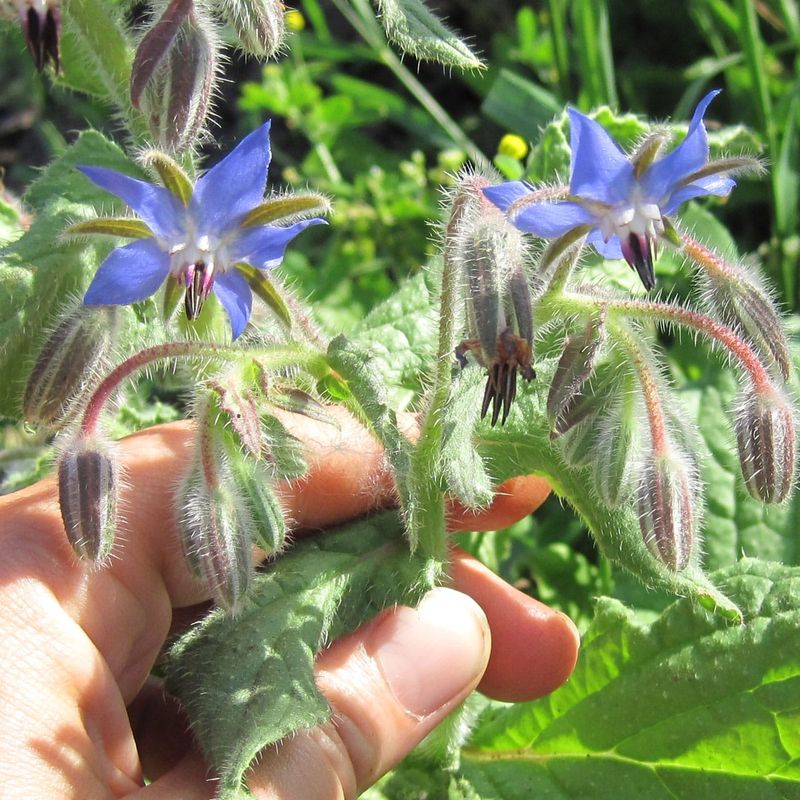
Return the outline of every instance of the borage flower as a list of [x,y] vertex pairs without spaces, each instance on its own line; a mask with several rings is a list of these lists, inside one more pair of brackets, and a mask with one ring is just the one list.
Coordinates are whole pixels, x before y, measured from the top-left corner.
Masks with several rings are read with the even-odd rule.
[[483,190],[488,198],[501,209],[518,229],[549,239],[558,237],[575,228],[587,226],[587,240],[606,259],[624,258],[639,275],[647,290],[655,286],[653,265],[658,243],[669,223],[666,219],[688,200],[706,195],[727,196],[735,185],[730,173],[761,168],[757,160],[746,157],[720,159],[709,162],[709,146],[703,118],[709,104],[720,91],[716,90],[707,94],[697,106],[684,140],[664,157],[656,158],[669,137],[665,130],[658,129],[648,136],[629,157],[598,123],[574,109],[569,108],[571,157],[570,184],[561,191],[550,187],[538,191],[523,181],[513,181]]
[[[252,292],[249,281],[258,280],[257,270],[268,270],[281,263],[287,244],[301,231],[311,225],[325,224],[320,218],[302,219],[284,227],[266,224],[281,218],[295,218],[308,207],[327,209],[325,199],[314,195],[310,204],[288,196],[263,200],[270,158],[268,122],[243,139],[232,152],[201,177],[193,188],[182,173],[166,188],[136,179],[107,168],[84,166],[77,167],[97,185],[125,201],[141,220],[107,220],[118,225],[77,224],[70,233],[117,233],[146,237],[112,251],[100,266],[83,300],[88,305],[132,304],[154,294],[166,280],[172,280],[185,287],[185,306],[188,319],[195,320],[210,292],[214,292],[229,315],[234,340],[243,332],[251,314]],[[124,232],[125,222],[137,224],[140,228],[130,233]]]

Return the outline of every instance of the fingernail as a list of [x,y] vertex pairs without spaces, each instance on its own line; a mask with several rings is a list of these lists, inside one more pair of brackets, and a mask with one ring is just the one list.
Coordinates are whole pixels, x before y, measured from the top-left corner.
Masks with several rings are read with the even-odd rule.
[[371,634],[367,649],[375,659],[390,689],[401,706],[414,716],[427,716],[454,698],[459,697],[480,678],[487,664],[490,647],[490,633],[484,612],[470,597],[452,589],[437,588],[427,594],[416,609],[401,606],[378,624]]

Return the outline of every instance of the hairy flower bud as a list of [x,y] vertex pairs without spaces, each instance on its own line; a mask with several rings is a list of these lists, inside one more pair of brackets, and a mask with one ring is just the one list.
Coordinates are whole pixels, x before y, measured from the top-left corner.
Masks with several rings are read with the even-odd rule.
[[97,562],[103,561],[110,553],[113,545],[116,523],[118,480],[116,463],[110,451],[97,441],[79,437],[63,451],[58,461],[59,504],[66,533],[73,549],[80,558]]
[[231,469],[236,491],[244,500],[253,521],[253,534],[255,543],[269,555],[279,552],[285,544],[287,529],[282,507],[268,468],[264,462],[247,455],[232,459]]
[[22,403],[23,416],[26,420],[52,426],[56,426],[66,420],[77,403],[91,386],[98,369],[103,365],[115,339],[117,310],[114,306],[82,306],[68,313],[59,323],[44,344],[35,362],[25,388]]
[[285,9],[282,0],[219,0],[219,10],[237,34],[237,42],[245,52],[256,57],[267,58],[276,54],[284,41],[285,33]]
[[547,413],[553,428],[557,426],[559,417],[571,408],[573,399],[580,393],[581,389],[592,373],[600,350],[605,339],[605,330],[602,316],[591,317],[583,334],[573,335],[566,338],[561,356],[552,380],[547,400]]
[[183,486],[183,513],[179,525],[185,557],[191,570],[205,579],[208,588],[218,605],[235,614],[250,584],[253,570],[251,537],[252,521],[248,508],[236,491],[232,474],[220,474],[218,483],[211,487],[201,473],[193,470]]
[[795,420],[792,406],[788,399],[775,388],[761,392],[751,389],[740,397],[737,403],[735,426],[740,464],[746,487],[752,496],[766,503],[780,503],[788,497],[793,487],[796,459],[796,435]]
[[691,558],[696,520],[695,508],[697,492],[696,481],[689,463],[677,449],[671,448],[664,453],[651,455],[646,464],[637,488],[636,503],[643,540],[652,554],[671,570],[676,572],[685,568]]
[[145,114],[156,144],[167,149],[182,150],[193,145],[205,124],[216,85],[220,46],[212,23],[205,15],[202,9],[185,0],[173,0],[161,18],[142,40],[137,50],[131,77],[131,96],[134,106],[140,107]]
[[599,420],[599,428],[597,440],[592,459],[596,489],[603,502],[611,508],[616,508],[629,497],[632,489],[631,477],[640,445],[641,430],[637,396],[633,391],[621,392],[618,401],[608,407]]

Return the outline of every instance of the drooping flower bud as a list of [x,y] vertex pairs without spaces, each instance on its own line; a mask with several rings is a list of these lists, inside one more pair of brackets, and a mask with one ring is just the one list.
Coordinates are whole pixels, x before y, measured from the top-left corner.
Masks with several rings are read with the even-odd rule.
[[552,380],[547,400],[547,411],[551,424],[555,428],[561,415],[571,408],[573,399],[580,393],[582,387],[591,375],[605,338],[604,316],[601,312],[599,316],[591,318],[582,334],[573,335],[566,338],[561,356]]
[[285,9],[282,0],[219,0],[219,11],[236,32],[238,44],[246,53],[261,58],[268,58],[276,54],[284,41],[285,33]]
[[104,364],[112,348],[116,334],[117,308],[112,306],[89,306],[81,305],[67,314],[47,339],[35,362],[25,388],[22,404],[23,415],[26,420],[56,427],[66,420],[78,402],[93,385],[93,381]]
[[204,578],[212,596],[219,606],[235,614],[250,584],[253,572],[251,531],[252,521],[248,508],[236,491],[232,475],[223,469],[215,485],[210,485],[201,471],[192,470],[184,483],[182,493],[183,510],[179,526],[185,557],[191,570]]
[[80,437],[67,446],[58,459],[59,506],[67,537],[73,549],[80,558],[101,563],[110,553],[113,545],[116,525],[118,481],[116,462],[111,451],[97,440]]
[[767,503],[780,503],[788,497],[793,487],[796,461],[796,431],[794,414],[791,402],[777,389],[771,388],[761,392],[751,389],[741,395],[736,405],[735,426],[740,464],[746,487],[753,497]]
[[160,147],[181,151],[194,144],[205,124],[216,85],[220,46],[212,23],[200,6],[196,6],[189,0],[173,0],[162,16],[145,36],[138,47],[132,71],[131,88],[131,102],[145,113],[154,140]]
[[695,536],[697,485],[696,479],[688,462],[676,448],[670,447],[661,454],[652,453],[646,462],[637,488],[636,503],[643,540],[652,554],[671,570],[676,572],[685,568],[690,560]]

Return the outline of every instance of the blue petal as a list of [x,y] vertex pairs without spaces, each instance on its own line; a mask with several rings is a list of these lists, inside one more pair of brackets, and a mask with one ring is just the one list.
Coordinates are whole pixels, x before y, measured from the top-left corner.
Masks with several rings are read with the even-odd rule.
[[127,176],[114,170],[101,167],[78,165],[77,168],[98,186],[122,199],[148,226],[156,235],[168,239],[175,239],[181,237],[185,222],[185,207],[168,189]]
[[100,266],[83,300],[88,305],[106,305],[127,304],[139,301],[153,294],[161,285],[169,273],[170,261],[169,255],[161,249],[154,238],[136,241],[112,251]]
[[269,138],[270,122],[267,122],[244,138],[237,147],[198,180],[190,204],[190,209],[201,233],[220,235],[239,221],[242,216],[261,202],[264,196],[268,169],[271,157]]
[[532,187],[528,184],[522,181],[511,181],[495,186],[486,187],[483,190],[484,195],[497,207],[505,213],[514,202],[532,193]]
[[324,220],[316,218],[299,221],[291,226],[283,227],[269,226],[265,225],[244,230],[235,242],[231,245],[230,254],[232,261],[245,261],[260,269],[269,269],[279,265],[283,258],[286,247],[291,240],[304,229],[312,225],[327,224]]
[[592,245],[603,258],[610,260],[618,260],[623,258],[620,242],[616,235],[612,235],[607,242],[605,242],[599,229],[592,230],[587,238],[587,242]]
[[717,175],[702,178],[679,188],[671,194],[663,209],[663,214],[669,215],[675,212],[679,206],[688,201],[697,197],[712,195],[719,196],[727,196],[737,183],[729,177]]
[[252,303],[252,293],[250,287],[242,273],[234,268],[226,272],[218,274],[214,282],[213,289],[226,311],[230,319],[233,340],[237,339],[245,329],[251,313]]
[[512,221],[519,230],[532,233],[543,238],[555,238],[580,225],[587,224],[593,224],[597,221],[595,216],[578,203],[566,201],[555,203],[545,203],[528,206],[516,215]]
[[706,130],[703,124],[703,118],[709,104],[721,91],[715,90],[706,95],[700,102],[695,110],[685,138],[678,147],[662,158],[653,163],[642,177],[641,181],[645,197],[660,205],[675,185],[687,176],[703,167],[708,161],[709,150]]
[[573,195],[609,204],[614,204],[625,200],[628,196],[634,180],[634,169],[629,159],[600,124],[574,109],[568,109],[570,121],[570,139],[572,155],[571,167],[570,190]]

